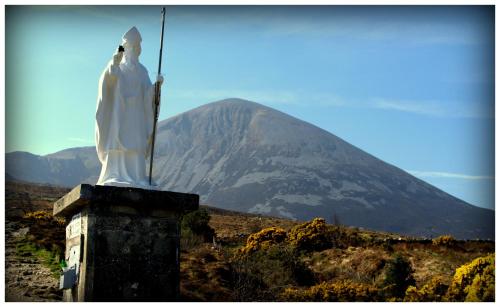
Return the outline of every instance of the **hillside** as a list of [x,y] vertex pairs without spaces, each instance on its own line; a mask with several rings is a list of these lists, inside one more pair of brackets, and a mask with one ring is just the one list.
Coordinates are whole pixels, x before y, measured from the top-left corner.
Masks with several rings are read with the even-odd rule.
[[[296,300],[293,296],[283,297],[284,291],[305,291],[315,285],[326,285],[337,282],[352,283],[358,287],[380,288],[392,260],[398,254],[408,260],[413,271],[412,275],[419,290],[437,278],[448,286],[457,268],[477,258],[494,252],[494,241],[459,241],[435,244],[431,241],[388,233],[367,231],[352,227],[328,225],[332,237],[327,238],[333,245],[296,253],[289,247],[279,244],[268,251],[264,249],[241,258],[239,250],[247,245],[249,235],[271,227],[278,227],[290,233],[300,223],[292,220],[237,212],[203,206],[210,214],[209,225],[215,229],[217,240],[213,243],[205,243],[199,238],[183,235],[181,242],[181,298],[185,301],[269,301]],[[70,190],[49,186],[7,182],[6,189],[6,301],[61,301],[61,291],[57,290],[57,261],[64,243],[64,224],[51,219],[52,203]],[[349,300],[388,300],[387,288],[383,293],[368,297],[347,298]],[[38,211],[42,213],[29,214]]]
[[[494,211],[473,206],[444,192],[396,167],[385,162],[346,142],[337,136],[308,123],[263,105],[239,99],[227,99],[202,106],[160,122],[158,128],[155,158],[154,178],[161,187],[168,190],[200,194],[202,202],[216,207],[243,212],[262,214],[305,221],[320,216],[331,222],[336,219],[347,225],[410,235],[433,237],[443,234],[451,234],[459,238],[494,238]],[[6,154],[6,173],[13,178],[33,182],[45,182],[58,185],[73,186],[82,182],[95,183],[99,170],[99,164],[93,147],[69,149],[42,157],[23,153]]]

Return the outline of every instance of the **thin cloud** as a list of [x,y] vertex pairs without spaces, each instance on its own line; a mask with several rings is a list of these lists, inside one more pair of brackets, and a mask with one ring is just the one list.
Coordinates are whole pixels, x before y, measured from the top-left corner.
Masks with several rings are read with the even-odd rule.
[[188,100],[201,102],[221,100],[226,98],[233,97],[244,99],[273,106],[287,106],[308,107],[312,106],[327,107],[370,108],[411,113],[427,116],[465,118],[489,118],[494,116],[493,109],[481,104],[473,103],[455,102],[453,103],[429,100],[425,101],[394,100],[377,98],[365,100],[368,102],[347,99],[333,93],[321,92],[310,93],[302,91],[272,90],[265,91],[255,90],[233,89],[210,89],[188,90],[176,89],[169,93],[170,97],[180,100]]
[[250,25],[255,33],[270,37],[291,36],[297,36],[309,38],[319,37],[326,38],[346,38],[358,40],[393,42],[410,45],[471,45],[491,42],[491,37],[487,35],[489,29],[487,25],[459,18],[465,13],[463,9],[456,9],[453,20],[443,20],[433,17],[427,13],[435,13],[441,9],[387,8],[388,9],[360,7],[356,8],[340,7],[303,7],[299,8],[287,6],[277,7],[222,7],[213,8],[209,7],[186,9],[175,9],[174,16],[181,22],[222,30],[232,27],[235,23],[242,23]]
[[90,140],[81,138],[70,137],[66,139],[73,142],[83,143],[86,144],[90,144],[94,143],[94,140]]
[[440,115],[444,113],[442,109],[433,104],[429,103],[418,102],[412,101],[393,101],[378,99],[374,101],[373,106],[375,108],[382,109],[386,109],[399,111],[413,113],[429,115]]
[[477,180],[493,180],[495,176],[479,175],[473,175],[454,173],[445,172],[425,171],[418,171],[408,170],[407,172],[417,177],[428,178],[450,178],[454,179]]
[[351,15],[330,19],[295,19],[291,20],[287,17],[275,18],[268,22],[264,33],[276,36],[288,36],[292,35],[330,37],[338,37],[362,40],[393,42],[397,42],[410,45],[472,45],[486,43],[488,37],[484,35],[480,28],[471,28],[462,27],[458,28],[456,24],[449,24],[437,22],[429,22],[425,24],[405,21],[372,19],[361,18]]
[[494,115],[493,109],[488,107],[483,104],[458,102],[453,103],[441,101],[418,101],[396,100],[374,99],[370,105],[372,108],[391,110],[430,116],[447,117],[474,118],[488,118]]

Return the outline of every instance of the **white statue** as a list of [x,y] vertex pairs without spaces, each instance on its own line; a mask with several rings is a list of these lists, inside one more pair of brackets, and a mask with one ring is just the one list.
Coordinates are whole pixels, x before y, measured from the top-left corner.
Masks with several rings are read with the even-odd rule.
[[[154,118],[154,95],[155,85],[151,83],[146,68],[138,60],[141,50],[141,36],[137,28],[133,27],[122,36],[122,44],[125,50],[116,52],[100,77],[96,116],[96,147],[99,159],[103,164],[97,185],[105,185],[131,187],[150,188],[146,171],[146,158],[149,157],[151,147]],[[162,76],[156,76],[161,87],[163,80]]]

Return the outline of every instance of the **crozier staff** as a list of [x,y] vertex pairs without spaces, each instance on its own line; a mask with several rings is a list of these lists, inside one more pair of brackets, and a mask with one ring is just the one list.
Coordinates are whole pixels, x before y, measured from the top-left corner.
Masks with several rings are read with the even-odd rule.
[[[155,108],[154,119],[152,139],[152,144],[150,154],[149,182],[149,185],[152,185],[152,172],[154,156],[154,150],[156,131],[156,126],[158,118],[159,107],[160,103],[161,91],[161,84],[157,84],[155,88],[155,97],[154,102]],[[159,61],[158,72],[158,76],[161,76],[162,53],[163,49],[164,21],[165,23],[165,6],[162,9],[162,25],[160,43]]]

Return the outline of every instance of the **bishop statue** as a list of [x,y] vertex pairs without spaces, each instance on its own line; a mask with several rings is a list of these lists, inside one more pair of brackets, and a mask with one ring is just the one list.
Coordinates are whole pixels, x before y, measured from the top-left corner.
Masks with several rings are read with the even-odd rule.
[[155,108],[154,104],[155,86],[161,87],[164,78],[158,74],[156,81],[156,85],[151,82],[146,68],[139,61],[142,37],[136,27],[133,27],[122,36],[122,45],[115,53],[101,75],[99,82],[96,117],[95,133],[97,154],[102,166],[97,185],[104,185],[128,187],[150,188],[146,171],[146,159],[149,155],[151,150],[153,129],[155,117]]

